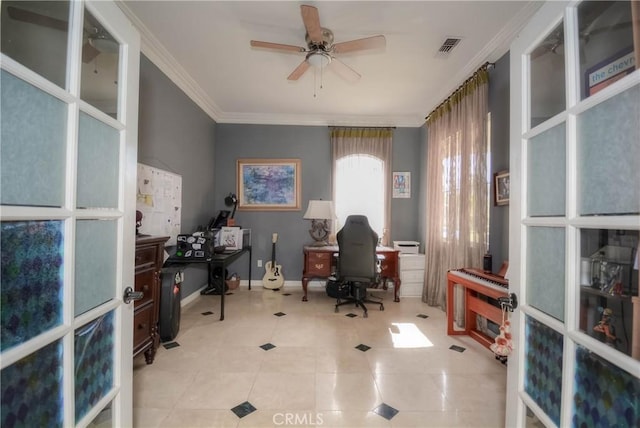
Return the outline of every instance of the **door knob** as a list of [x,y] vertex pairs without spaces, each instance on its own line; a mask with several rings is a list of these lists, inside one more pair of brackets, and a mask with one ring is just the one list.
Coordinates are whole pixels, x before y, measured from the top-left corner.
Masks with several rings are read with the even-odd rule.
[[132,287],[127,287],[124,292],[123,300],[125,304],[128,304],[134,301],[142,299],[144,297],[144,293],[142,292],[137,292],[132,289]]

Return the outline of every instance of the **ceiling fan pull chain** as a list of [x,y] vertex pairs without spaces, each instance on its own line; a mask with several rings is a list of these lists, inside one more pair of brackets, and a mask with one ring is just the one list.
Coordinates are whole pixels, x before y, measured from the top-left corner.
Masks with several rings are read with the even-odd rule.
[[316,85],[317,87],[317,71],[315,67],[314,68],[314,86],[313,84],[314,91],[314,95],[313,93],[314,98],[317,98]]

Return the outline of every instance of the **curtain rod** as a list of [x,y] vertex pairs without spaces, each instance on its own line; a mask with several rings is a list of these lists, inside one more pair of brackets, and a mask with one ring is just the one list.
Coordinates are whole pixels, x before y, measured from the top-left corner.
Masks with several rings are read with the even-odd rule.
[[342,128],[349,129],[353,128],[368,129],[396,129],[396,126],[382,126],[378,127],[366,126],[328,126],[328,128],[333,129]]
[[494,64],[496,63],[486,62],[481,66],[467,79],[457,88],[444,100],[428,114],[425,118],[427,121],[431,115],[436,111],[448,102],[450,101],[453,96],[465,87],[468,83],[474,79],[478,72],[492,68],[496,65]]

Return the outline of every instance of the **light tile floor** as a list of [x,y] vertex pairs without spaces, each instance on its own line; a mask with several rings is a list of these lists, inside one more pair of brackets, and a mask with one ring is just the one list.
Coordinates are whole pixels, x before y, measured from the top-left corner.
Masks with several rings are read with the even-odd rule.
[[[301,302],[301,288],[284,288],[281,292],[255,287],[252,291],[242,286],[226,296],[225,321],[219,321],[219,296],[201,296],[182,309],[180,332],[175,340],[180,346],[169,349],[160,346],[153,364],[148,366],[141,355],[134,360],[134,425],[140,427],[496,427],[504,427],[506,367],[494,359],[491,353],[469,337],[447,337],[444,311],[424,304],[419,298],[402,298],[400,303],[393,302],[392,291],[373,293],[384,297],[385,311],[379,311],[377,305],[369,305],[369,317],[364,319],[360,309],[347,304],[334,313],[334,299],[329,298],[321,287],[309,287],[309,302]],[[453,345],[464,347],[463,353],[449,349]],[[276,346],[266,350],[260,347],[266,343]],[[363,351],[355,348],[362,344],[371,348]]]

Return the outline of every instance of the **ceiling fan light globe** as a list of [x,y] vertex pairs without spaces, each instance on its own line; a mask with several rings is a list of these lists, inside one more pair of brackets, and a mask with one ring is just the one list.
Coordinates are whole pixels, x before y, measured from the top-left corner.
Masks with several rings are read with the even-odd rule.
[[119,53],[119,44],[113,40],[105,37],[95,37],[89,38],[89,44],[95,48],[102,53]]
[[307,60],[312,67],[317,68],[322,68],[328,65],[331,61],[331,57],[328,53],[324,52],[312,52],[307,56]]

